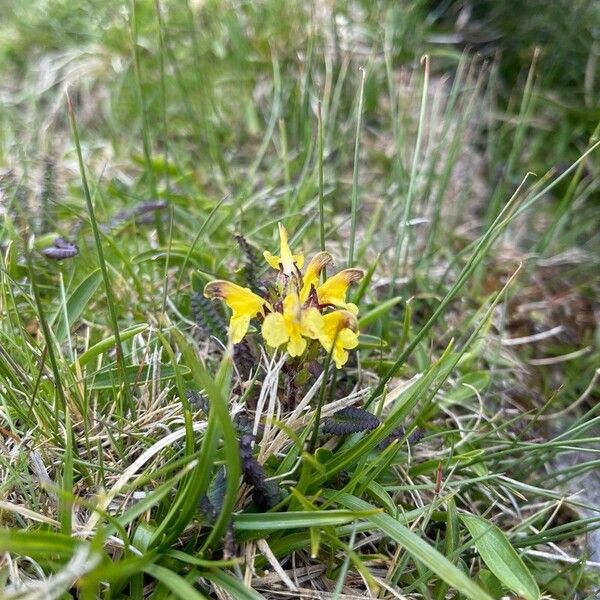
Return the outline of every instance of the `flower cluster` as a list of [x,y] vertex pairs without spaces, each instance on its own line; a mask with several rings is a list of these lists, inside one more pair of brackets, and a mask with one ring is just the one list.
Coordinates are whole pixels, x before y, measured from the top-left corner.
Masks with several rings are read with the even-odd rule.
[[261,333],[266,344],[274,348],[285,345],[290,357],[299,357],[304,353],[311,340],[317,340],[326,351],[331,353],[337,367],[341,368],[348,359],[348,350],[358,346],[357,306],[346,301],[349,286],[362,278],[364,271],[354,268],[345,269],[320,283],[321,272],[334,261],[328,252],[317,253],[302,273],[304,255],[291,253],[285,228],[279,223],[280,247],[280,256],[275,256],[265,250],[264,256],[268,264],[278,271],[276,288],[271,298],[263,298],[249,289],[224,280],[215,280],[205,285],[204,294],[207,298],[221,299],[228,305],[232,312],[229,324],[229,336],[232,343],[239,343],[247,333],[251,319],[256,318],[262,322]]

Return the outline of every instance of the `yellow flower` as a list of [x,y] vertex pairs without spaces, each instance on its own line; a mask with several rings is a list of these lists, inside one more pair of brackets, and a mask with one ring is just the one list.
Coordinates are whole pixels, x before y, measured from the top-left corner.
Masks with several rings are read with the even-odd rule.
[[283,312],[270,312],[265,318],[262,328],[262,335],[268,345],[272,347],[278,347],[283,344],[287,343],[287,352],[292,357],[300,356],[306,348],[307,342],[305,337],[316,339],[323,333],[323,317],[316,308],[303,309],[298,294],[292,293],[287,295],[283,302]]
[[348,352],[345,350],[355,348],[358,344],[357,321],[355,315],[348,311],[344,310],[339,310],[323,315],[323,327],[318,339],[327,352],[332,352],[332,356],[338,369],[342,367],[348,360]]
[[315,255],[308,265],[302,278],[303,284],[300,293],[300,300],[305,303],[313,286],[317,288],[321,271],[329,264],[333,263],[333,258],[329,253],[322,251]]
[[330,305],[347,310],[355,315],[358,314],[358,307],[354,304],[346,302],[346,297],[349,286],[362,278],[364,273],[361,269],[352,268],[341,271],[329,278],[321,285],[317,289],[317,296],[320,305]]
[[275,269],[280,270],[289,277],[298,275],[298,270],[302,268],[304,263],[304,257],[302,253],[292,255],[288,242],[288,235],[284,226],[279,222],[280,248],[281,257],[273,255],[268,251],[264,251],[263,255],[269,265]]
[[360,280],[364,274],[361,269],[351,268],[340,271],[320,285],[320,278],[324,269],[333,262],[332,256],[326,251],[319,252],[311,259],[303,275],[301,271],[304,264],[304,254],[292,254],[285,226],[279,223],[280,256],[275,256],[265,250],[264,256],[269,265],[279,272],[276,285],[269,288],[270,302],[246,288],[224,280],[213,281],[205,286],[204,296],[221,299],[228,305],[232,312],[229,324],[229,336],[232,343],[239,343],[247,333],[251,319],[256,317],[262,322],[261,331],[266,345],[276,348],[284,345],[290,357],[303,356],[310,340],[318,340],[326,351],[330,352],[337,367],[341,368],[348,361],[348,350],[358,347],[358,307],[346,301],[350,285]]
[[240,342],[247,332],[249,325],[251,319],[259,314],[264,315],[266,307],[270,309],[270,305],[262,298],[252,292],[249,288],[245,288],[230,282],[222,280],[216,280],[207,284],[204,289],[204,296],[212,299],[217,298],[223,300],[232,309],[232,315],[229,324],[229,335],[232,343],[236,344]]

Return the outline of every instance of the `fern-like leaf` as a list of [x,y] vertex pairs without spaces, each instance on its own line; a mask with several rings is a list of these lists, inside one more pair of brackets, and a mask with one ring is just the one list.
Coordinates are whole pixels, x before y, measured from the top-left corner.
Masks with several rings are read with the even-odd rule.
[[272,481],[267,481],[264,469],[252,455],[252,446],[253,436],[248,433],[241,435],[239,440],[240,456],[244,480],[248,485],[252,486],[252,499],[258,510],[263,512],[273,507],[278,503],[281,496],[281,491],[278,485]]
[[242,376],[248,377],[251,372],[257,365],[257,361],[251,346],[245,338],[242,341],[234,345],[234,352],[233,359],[236,366]]
[[322,428],[322,432],[337,435],[347,435],[353,433],[370,431],[374,429],[380,424],[380,420],[373,414],[359,407],[346,407],[335,413],[324,421]]
[[[377,449],[382,450],[386,448],[396,440],[399,440],[405,437],[406,433],[404,428],[400,427],[394,430],[390,435],[385,438],[378,444]],[[407,440],[409,444],[416,444],[424,437],[425,433],[421,429],[416,429],[408,436]]]
[[56,173],[55,162],[48,156],[44,161],[44,165],[39,197],[41,208],[41,230],[43,231],[51,229],[54,219],[54,204],[56,201]]
[[250,244],[244,236],[239,234],[235,236],[235,238],[239,245],[244,255],[244,269],[245,283],[250,289],[256,293],[261,292],[261,286],[258,280],[258,275],[260,264],[256,251]]
[[147,201],[141,202],[134,206],[119,212],[113,216],[109,223],[100,227],[104,232],[108,233],[123,226],[131,219],[138,225],[142,225],[155,222],[155,212],[162,211],[168,207],[168,203],[163,200],[156,200],[154,201]]
[[200,509],[207,521],[214,521],[218,516],[222,508],[227,482],[225,471],[225,469],[222,465],[217,471],[205,495],[200,499]]
[[211,335],[223,341],[227,340],[227,332],[224,320],[217,312],[212,302],[199,292],[194,292],[191,296],[191,305],[194,318],[199,327],[208,335]]
[[204,394],[198,391],[192,390],[187,390],[187,396],[188,400],[191,406],[194,410],[202,410],[207,416],[209,412],[209,402],[208,397]]
[[71,258],[75,256],[79,253],[78,247],[76,245],[61,237],[57,237],[54,241],[53,245],[41,250],[41,253],[49,259],[60,260]]

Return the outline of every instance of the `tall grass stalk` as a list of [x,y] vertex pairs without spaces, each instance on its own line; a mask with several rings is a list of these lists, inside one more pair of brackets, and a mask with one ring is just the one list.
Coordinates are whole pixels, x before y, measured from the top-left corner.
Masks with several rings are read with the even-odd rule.
[[360,69],[361,75],[358,104],[357,103],[354,157],[352,184],[351,209],[351,219],[348,260],[348,266],[354,266],[354,257],[357,219],[359,195],[359,186],[358,181],[359,171],[360,139],[363,111],[365,82],[366,78],[366,71],[362,66]]
[[125,415],[128,410],[135,414],[135,409],[131,399],[131,393],[126,373],[124,352],[121,340],[118,320],[112,288],[95,214],[85,169],[74,108],[70,97],[67,91],[67,106],[72,133],[76,149],[81,180],[89,218],[94,238],[98,260],[102,274],[106,296],[107,304],[112,327],[112,332],[115,338],[116,358],[122,385],[121,389],[125,402],[119,404],[121,414]]

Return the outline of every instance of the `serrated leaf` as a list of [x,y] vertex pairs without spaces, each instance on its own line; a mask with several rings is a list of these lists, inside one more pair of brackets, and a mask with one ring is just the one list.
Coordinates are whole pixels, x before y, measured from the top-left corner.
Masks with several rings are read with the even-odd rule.
[[509,589],[527,600],[539,600],[540,596],[538,585],[528,569],[503,532],[494,524],[479,516],[462,514],[460,518],[467,528],[482,559],[491,572]]
[[41,250],[41,253],[47,258],[54,260],[63,260],[72,258],[79,253],[78,247],[74,244],[58,236],[54,241],[53,245],[47,247]]
[[227,483],[225,469],[222,465],[217,471],[213,479],[210,484],[205,496],[202,498],[201,503],[202,510],[208,520],[214,521],[217,517],[223,504]]
[[352,433],[368,431],[375,429],[380,423],[379,419],[371,413],[359,407],[346,407],[335,413],[330,417],[326,418],[322,426],[322,432],[337,435],[347,435]]
[[[393,443],[394,441],[403,439],[406,435],[406,430],[402,427],[398,427],[388,436],[377,445],[377,450],[382,450]],[[409,434],[406,440],[411,446],[419,443],[425,435],[424,430],[416,429]]]
[[221,340],[227,340],[227,328],[224,320],[219,314],[215,308],[212,301],[204,296],[202,292],[195,292],[190,296],[192,312],[196,322],[208,335],[212,335]]

